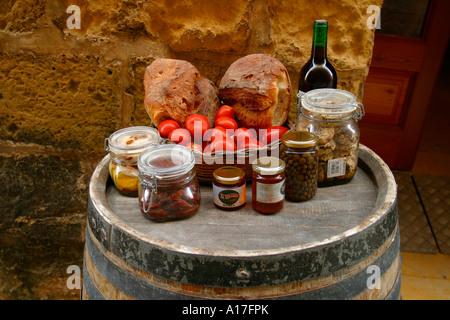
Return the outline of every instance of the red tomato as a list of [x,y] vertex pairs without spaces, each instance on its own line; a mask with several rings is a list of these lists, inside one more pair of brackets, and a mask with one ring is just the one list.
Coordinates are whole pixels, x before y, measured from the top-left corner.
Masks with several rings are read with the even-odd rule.
[[204,135],[203,138],[204,141],[212,142],[218,139],[230,138],[230,136],[226,129],[222,127],[218,126],[207,130]]
[[228,117],[224,116],[226,117],[220,117],[215,119],[215,127],[219,126],[224,128],[228,130],[234,130],[238,129],[238,125],[236,121],[232,118]]
[[208,144],[207,148],[210,147],[210,152],[221,151],[234,151],[236,150],[236,146],[234,142],[230,139],[222,139],[212,142],[209,146]]
[[195,143],[189,143],[185,145],[187,146],[186,147],[190,148],[195,151],[199,151],[201,154],[202,150],[202,147],[199,145]]
[[[189,116],[188,116],[185,123],[185,126],[191,135],[196,141],[200,141],[202,138],[206,130],[207,131],[210,127],[210,125],[208,119],[203,115],[197,114],[193,114]],[[197,134],[198,136],[195,135]]]
[[266,145],[262,142],[255,139],[248,139],[250,140],[245,140],[241,141],[238,145],[238,150],[240,150],[250,148],[260,148],[265,146]]
[[235,117],[235,110],[231,107],[227,105],[222,105],[218,110],[215,117],[216,119],[222,117],[229,117],[234,119]]
[[176,121],[169,119],[161,122],[158,127],[159,132],[161,137],[166,138],[167,138],[172,131],[178,128],[180,128],[179,124]]
[[241,143],[241,141],[246,141],[254,139],[256,140],[256,135],[257,137],[256,130],[254,129],[249,129],[242,127],[236,130],[233,136],[234,140],[237,145]]
[[178,144],[185,145],[186,145],[191,142],[191,136],[188,130],[183,128],[179,128],[174,130],[169,134],[169,139]]
[[287,128],[280,126],[274,126],[269,128],[264,132],[262,136],[261,141],[266,144],[269,144],[280,139],[284,133],[285,133],[289,130]]

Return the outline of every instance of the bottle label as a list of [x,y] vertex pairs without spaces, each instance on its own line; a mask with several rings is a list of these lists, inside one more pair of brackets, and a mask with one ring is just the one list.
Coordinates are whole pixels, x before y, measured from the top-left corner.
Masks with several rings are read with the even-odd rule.
[[224,188],[217,186],[213,184],[213,199],[214,203],[220,207],[228,208],[232,208],[237,207],[245,203],[246,197],[246,185],[244,184],[243,186],[232,188]]
[[256,184],[256,201],[263,203],[275,203],[279,202],[283,200],[285,196],[285,180],[275,184],[266,184],[258,182]]
[[336,159],[328,160],[327,173],[327,178],[331,178],[345,175],[346,169],[346,163],[345,158],[338,158]]

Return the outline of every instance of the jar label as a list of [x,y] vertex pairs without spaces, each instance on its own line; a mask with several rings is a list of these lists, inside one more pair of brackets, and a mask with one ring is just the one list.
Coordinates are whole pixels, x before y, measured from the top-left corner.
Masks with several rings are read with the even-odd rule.
[[220,207],[230,208],[237,207],[245,203],[246,197],[246,185],[244,184],[243,186],[232,188],[224,188],[217,186],[213,184],[213,199],[214,203]]
[[345,175],[346,171],[346,163],[345,158],[335,158],[337,159],[328,160],[327,173],[327,178],[331,178]]
[[285,180],[275,184],[266,184],[258,182],[256,184],[256,201],[263,203],[276,203],[284,200],[285,194]]

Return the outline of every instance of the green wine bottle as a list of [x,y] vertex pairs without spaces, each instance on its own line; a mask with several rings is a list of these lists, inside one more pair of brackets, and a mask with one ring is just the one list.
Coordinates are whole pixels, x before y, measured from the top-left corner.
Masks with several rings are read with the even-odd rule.
[[328,22],[324,20],[316,20],[314,23],[313,39],[311,56],[309,60],[303,67],[300,72],[299,79],[299,91],[306,92],[314,89],[323,88],[337,88],[337,75],[334,68],[327,58],[327,44]]

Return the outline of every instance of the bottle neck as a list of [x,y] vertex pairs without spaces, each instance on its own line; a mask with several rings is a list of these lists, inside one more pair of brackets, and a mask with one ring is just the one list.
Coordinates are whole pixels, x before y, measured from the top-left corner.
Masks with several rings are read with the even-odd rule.
[[313,40],[311,56],[312,61],[317,64],[322,64],[326,62],[327,56],[327,37],[328,27],[327,23],[317,23],[316,21],[314,25]]

